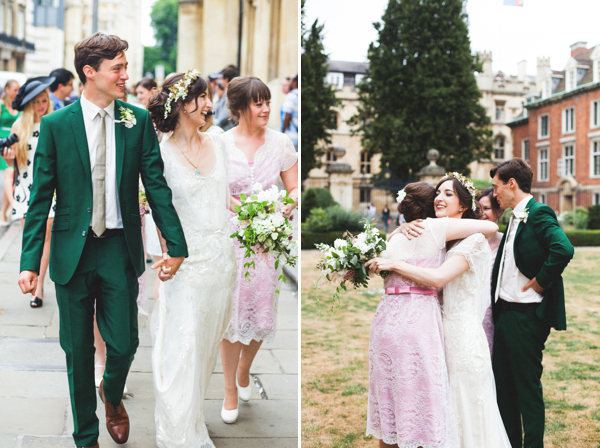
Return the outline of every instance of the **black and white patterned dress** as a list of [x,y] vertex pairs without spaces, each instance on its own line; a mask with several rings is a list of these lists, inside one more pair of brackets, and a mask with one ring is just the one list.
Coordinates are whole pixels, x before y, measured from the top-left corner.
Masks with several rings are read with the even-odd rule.
[[[27,164],[23,167],[19,167],[19,174],[15,184],[14,198],[12,214],[12,220],[25,218],[28,210],[30,195],[33,179],[33,166],[39,135],[40,127],[40,123],[35,123],[33,129],[32,135],[28,141],[28,147]],[[55,202],[53,201],[48,217],[53,219],[56,206]]]

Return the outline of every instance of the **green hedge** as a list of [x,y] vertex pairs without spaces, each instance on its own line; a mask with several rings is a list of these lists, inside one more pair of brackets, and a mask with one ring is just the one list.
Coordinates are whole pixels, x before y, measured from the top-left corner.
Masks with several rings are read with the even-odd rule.
[[569,230],[565,232],[565,233],[572,245],[576,247],[579,246],[600,246],[600,230]]
[[[309,232],[302,229],[301,236],[301,249],[303,250],[316,249],[315,244],[320,243],[324,243],[329,245],[333,245],[335,239],[343,237],[344,231],[315,232]],[[386,235],[384,232],[380,232],[381,238],[386,239]],[[353,232],[354,235],[361,232]]]

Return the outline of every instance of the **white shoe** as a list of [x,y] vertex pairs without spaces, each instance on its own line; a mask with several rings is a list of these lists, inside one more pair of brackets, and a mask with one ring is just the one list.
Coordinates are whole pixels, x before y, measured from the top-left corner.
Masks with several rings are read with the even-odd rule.
[[128,392],[127,386],[125,384],[123,392],[123,398],[126,398],[126,396]]
[[226,410],[224,406],[224,401],[223,404],[221,412],[221,417],[224,423],[228,424],[232,424],[236,422],[238,417],[238,408],[231,410]]
[[95,375],[95,387],[98,389],[103,378],[104,368],[106,366],[99,364],[95,364],[95,369],[98,368],[102,367],[103,369],[102,375],[100,377],[96,377]]
[[244,387],[240,386],[237,380],[237,375],[236,377],[236,385],[238,393],[238,396],[242,401],[247,402],[250,400],[252,391],[251,383],[252,383],[251,377],[249,378],[249,382],[248,386]]

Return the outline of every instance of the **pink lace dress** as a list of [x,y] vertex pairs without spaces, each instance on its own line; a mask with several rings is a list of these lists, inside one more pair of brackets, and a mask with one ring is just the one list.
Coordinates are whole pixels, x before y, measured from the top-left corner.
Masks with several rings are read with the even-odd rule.
[[[250,269],[250,281],[244,277],[244,252],[236,241],[235,246],[237,273],[234,297],[233,314],[224,338],[232,342],[239,341],[246,345],[253,341],[273,341],[276,329],[276,291],[278,274],[274,267],[274,261],[264,253],[254,256],[255,269]],[[235,128],[222,135],[229,157],[228,181],[231,194],[237,197],[241,194],[250,194],[252,185],[258,182],[266,189],[279,183],[281,172],[286,171],[296,163],[298,155],[289,137],[282,133],[267,129],[265,135],[265,142],[257,151],[252,162],[248,161],[244,153],[236,148],[234,138]],[[230,222],[231,233],[235,231],[234,225]]]
[[[370,369],[367,426],[367,432],[389,444],[405,448],[437,448],[458,447],[451,411],[449,385],[445,357],[442,317],[437,295],[425,294],[419,291],[432,289],[408,280],[392,272],[385,280],[386,293],[382,297],[372,323],[369,352]],[[448,219],[426,219],[426,229],[419,238],[408,240],[402,235],[395,236],[389,243],[383,257],[402,260],[417,266],[435,268],[442,263],[445,252],[445,238]],[[412,287],[412,293],[388,294],[391,289],[405,290]]]

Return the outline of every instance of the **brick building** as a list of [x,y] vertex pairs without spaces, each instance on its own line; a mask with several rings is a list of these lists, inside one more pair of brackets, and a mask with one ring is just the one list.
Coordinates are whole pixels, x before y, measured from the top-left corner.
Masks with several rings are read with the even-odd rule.
[[558,212],[568,212],[579,206],[586,207],[600,203],[600,45],[588,49],[585,42],[578,42],[571,46],[571,56],[562,72],[550,70],[548,59],[538,59],[538,78],[536,83],[541,97],[526,104],[527,115],[506,124],[511,128],[515,157],[521,157],[529,162],[534,172],[532,195],[540,202],[546,203]]

